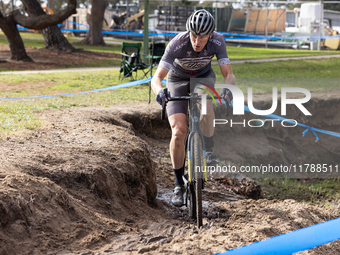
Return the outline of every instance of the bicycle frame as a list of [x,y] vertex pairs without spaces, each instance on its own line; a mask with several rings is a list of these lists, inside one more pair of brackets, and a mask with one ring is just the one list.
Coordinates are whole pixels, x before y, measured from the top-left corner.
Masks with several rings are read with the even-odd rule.
[[[206,153],[204,137],[200,129],[199,117],[199,109],[198,104],[202,97],[197,94],[198,93],[194,93],[190,96],[172,97],[169,98],[170,101],[189,100],[189,133],[187,137],[186,148],[188,155],[188,179],[184,176],[182,177],[186,187],[186,200],[185,204],[189,209],[189,216],[192,218],[197,218],[197,228],[201,227],[203,223],[202,218],[202,190],[204,187],[203,183],[207,181],[207,170]],[[198,170],[192,168],[196,166],[201,167],[202,161],[202,155],[203,157],[203,171],[204,175],[203,179],[201,173],[194,172]],[[163,121],[165,118],[166,103],[163,99],[162,108],[162,112],[161,117]],[[168,95],[166,87],[163,90],[164,95]],[[188,206],[188,197],[190,201]]]
[[[193,136],[195,133],[199,133],[201,140],[202,144],[203,158],[203,169],[206,169],[207,166],[206,161],[206,156],[205,143],[204,138],[200,130],[199,125],[199,121],[198,108],[197,104],[200,99],[200,97],[195,93],[191,98],[190,96],[189,107],[189,118],[191,121],[191,131],[189,128],[188,145],[188,180],[191,183],[193,179],[193,171],[196,169],[191,169],[191,145]],[[206,183],[207,179],[207,171],[204,171],[204,180]]]
[[[189,119],[191,119],[191,131],[189,128],[189,133],[187,147],[188,151],[188,180],[191,184],[193,180],[193,169],[191,169],[191,161],[192,157],[190,147],[191,149],[192,138],[195,133],[199,133],[202,142],[203,160],[203,166],[205,170],[207,166],[206,161],[206,156],[205,143],[204,138],[200,130],[199,125],[199,118],[198,113],[199,111],[197,105],[198,101],[201,100],[201,96],[200,96],[196,93],[192,94],[194,95],[189,96],[185,96],[171,97],[170,100],[171,101],[189,100]],[[163,101],[162,106],[162,112],[161,117],[163,121],[165,119],[165,115],[166,105],[167,102]],[[207,179],[207,171],[204,171],[204,180],[206,183]],[[167,88],[164,88],[163,91],[164,95],[168,95]]]

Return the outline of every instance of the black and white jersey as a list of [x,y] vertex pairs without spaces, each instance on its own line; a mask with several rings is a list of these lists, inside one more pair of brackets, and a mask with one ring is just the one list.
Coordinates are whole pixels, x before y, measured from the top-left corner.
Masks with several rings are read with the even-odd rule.
[[224,41],[221,35],[216,32],[213,32],[212,37],[208,41],[204,48],[199,52],[195,52],[190,41],[190,32],[184,32],[177,35],[172,39],[168,45],[162,58],[159,66],[168,70],[172,69],[176,73],[182,76],[190,78],[193,77],[199,77],[207,72],[211,69],[211,62],[212,58],[216,55],[218,61],[220,66],[230,63],[226,50],[226,46]]

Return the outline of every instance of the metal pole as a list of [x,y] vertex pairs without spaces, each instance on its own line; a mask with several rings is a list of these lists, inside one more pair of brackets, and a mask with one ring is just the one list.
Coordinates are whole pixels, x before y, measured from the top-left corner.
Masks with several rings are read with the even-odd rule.
[[128,25],[129,11],[129,0],[127,0],[126,3],[126,14],[125,25],[126,35],[126,39],[128,39],[128,34],[127,36],[128,28],[129,23]]
[[14,11],[14,0],[11,0],[11,10]]
[[170,22],[171,25],[170,26],[170,31],[174,31],[173,24],[174,20],[173,22],[174,18],[173,20],[173,1],[171,1],[171,6],[170,19],[171,24]]
[[[148,55],[149,37],[149,0],[144,0],[144,32],[143,39],[144,51],[143,51],[145,55]],[[151,88],[151,81],[149,84],[149,97],[148,102],[150,102]]]
[[[323,14],[323,4],[322,0],[320,2],[320,14],[319,29],[319,37],[321,36],[322,36],[322,30]],[[320,51],[321,49],[321,39],[319,38],[317,43],[317,50]]]
[[[154,52],[154,36],[152,36],[152,46],[151,44],[152,49],[151,60],[151,64],[150,77],[152,77],[153,60]],[[151,81],[149,84],[149,91],[148,102],[150,105],[151,97]]]
[[148,51],[149,37],[149,0],[144,0],[144,33],[143,37],[144,49],[144,54],[147,55],[148,55]]
[[268,4],[268,0],[267,0],[266,13],[266,26],[265,31],[266,39],[265,48],[268,48],[268,39],[267,41],[268,33],[268,7],[269,9]]
[[129,5],[129,0],[127,0],[126,5],[127,6],[126,13],[126,18],[129,18],[130,14]]
[[216,0],[215,4],[216,4],[215,10],[215,14],[216,20],[215,19],[216,25],[216,31],[220,31],[218,29],[218,22],[219,24],[218,19],[218,3]]
[[298,10],[295,14],[295,27],[298,28],[299,27],[298,24]]

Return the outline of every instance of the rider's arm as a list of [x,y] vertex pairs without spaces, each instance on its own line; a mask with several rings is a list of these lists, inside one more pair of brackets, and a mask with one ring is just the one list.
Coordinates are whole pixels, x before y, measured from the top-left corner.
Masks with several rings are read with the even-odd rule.
[[213,32],[214,40],[215,40],[220,43],[217,44],[218,46],[215,45],[216,49],[216,55],[221,71],[223,77],[226,84],[230,84],[235,85],[235,78],[232,71],[229,58],[228,57],[226,49],[226,45],[224,40],[222,36],[220,34]]
[[224,80],[226,84],[235,85],[235,76],[234,76],[232,71],[231,66],[230,64],[226,64],[221,66],[220,67],[222,75],[224,78]]
[[166,69],[161,67],[158,67],[151,81],[151,86],[153,91],[157,96],[158,91],[163,88],[162,84],[162,80],[166,77],[169,71],[169,70]]

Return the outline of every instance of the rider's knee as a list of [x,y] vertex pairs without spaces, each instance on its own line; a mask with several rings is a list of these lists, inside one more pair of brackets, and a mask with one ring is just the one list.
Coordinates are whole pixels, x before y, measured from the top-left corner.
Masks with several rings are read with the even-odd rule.
[[172,138],[178,141],[184,141],[185,138],[187,133],[187,127],[185,126],[175,126],[173,127],[172,128]]

